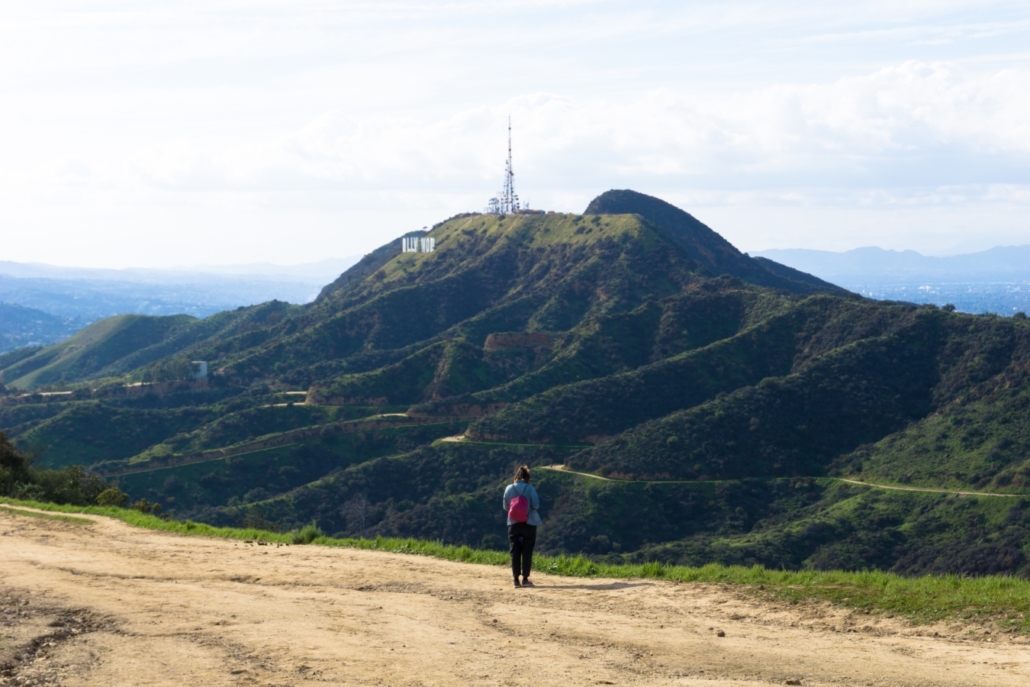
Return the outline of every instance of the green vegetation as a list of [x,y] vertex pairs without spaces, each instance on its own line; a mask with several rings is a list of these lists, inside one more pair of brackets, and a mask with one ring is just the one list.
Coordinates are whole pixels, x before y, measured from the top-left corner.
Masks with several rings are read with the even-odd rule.
[[[0,368],[18,388],[0,394],[0,425],[23,451],[39,452],[36,468],[82,465],[118,487],[103,503],[124,493],[143,510],[160,504],[165,515],[225,526],[256,524],[299,533],[309,525],[337,538],[413,538],[490,551],[506,545],[498,494],[517,464],[556,465],[621,480],[606,482],[566,473],[536,471],[546,525],[537,544],[543,554],[588,556],[599,565],[755,565],[796,571],[881,570],[902,574],[1030,575],[1030,325],[1025,318],[975,317],[929,306],[870,301],[769,261],[751,259],[689,215],[655,198],[615,190],[596,198],[587,214],[460,215],[431,228],[435,253],[400,253],[399,240],[383,246],[324,289],[317,302],[301,308],[273,302],[205,318],[114,318],[53,347],[0,355]],[[11,496],[44,495],[74,503],[99,503],[101,492],[61,491],[55,476],[4,486]],[[870,489],[840,480],[1012,494],[1002,499]],[[210,363],[207,381],[185,381],[191,359]],[[92,479],[80,471],[61,473],[68,483]]]
[[[685,583],[698,582],[746,586],[751,592],[795,601],[820,600],[871,613],[898,615],[917,623],[960,620],[992,624],[1025,633],[1030,632],[1030,581],[1003,576],[970,578],[953,575],[905,577],[883,572],[833,572],[771,570],[761,566],[726,566],[715,564],[694,567],[667,565],[655,561],[632,564],[611,564],[566,554],[535,557],[535,569],[544,573],[569,577],[604,579],[643,578]],[[200,523],[166,520],[131,510],[109,507],[73,507],[0,498],[0,502],[58,512],[85,513],[113,517],[134,526],[192,536],[203,536],[239,540],[341,547],[426,556],[465,563],[505,567],[510,564],[507,553],[409,538],[344,539],[325,537],[314,524],[284,534],[252,528],[221,528]],[[18,512],[12,508],[3,508],[3,512]]]
[[78,466],[73,466],[58,470],[40,470],[33,467],[31,457],[16,449],[4,433],[0,431],[0,497],[10,497],[66,504],[87,505],[96,503],[98,497],[111,486],[94,474],[88,473]]
[[181,433],[201,423],[214,419],[213,410],[205,408],[180,408],[169,410],[158,410],[127,408],[96,401],[85,401],[68,405],[63,412],[34,426],[18,437],[19,443],[40,453],[47,467],[61,467],[75,464],[87,466],[101,461],[129,458],[151,446],[156,440]]
[[396,363],[368,372],[344,375],[312,387],[311,397],[313,401],[342,405],[369,405],[403,404],[405,409],[412,404],[437,398],[452,397],[494,387],[521,376],[531,369],[537,356],[531,351],[488,351],[459,339],[432,345]]
[[120,358],[158,342],[177,330],[187,326],[194,318],[184,315],[161,317],[154,317],[139,315],[124,315],[102,320],[87,327],[65,341],[45,347],[34,355],[19,362],[5,370],[11,385],[17,388],[28,388],[61,380],[85,377],[98,373]]

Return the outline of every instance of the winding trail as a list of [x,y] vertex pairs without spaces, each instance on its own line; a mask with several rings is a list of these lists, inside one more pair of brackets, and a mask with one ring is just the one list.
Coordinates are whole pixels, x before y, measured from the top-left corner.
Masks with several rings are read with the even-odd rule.
[[[1009,498],[1023,498],[1025,495],[987,492],[947,490],[947,489],[885,485],[860,481],[851,479],[830,477],[820,477],[816,479],[824,479],[884,490],[946,494],[960,496],[975,496]],[[612,482],[662,484],[704,483],[696,480],[626,480],[609,478],[589,473],[570,470],[565,465],[550,465],[537,468],[542,469],[577,475],[602,481]]]
[[847,483],[886,490],[916,492],[936,493],[963,496],[977,496],[1011,498],[1023,498],[1022,494],[1010,494],[986,492],[968,491],[959,491],[935,488],[897,486],[889,485],[884,485],[843,478],[827,478]]

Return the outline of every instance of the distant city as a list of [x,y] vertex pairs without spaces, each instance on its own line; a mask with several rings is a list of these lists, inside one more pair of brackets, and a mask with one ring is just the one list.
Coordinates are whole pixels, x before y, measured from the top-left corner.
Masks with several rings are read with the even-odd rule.
[[1030,245],[993,248],[982,252],[945,257],[924,256],[914,251],[895,251],[872,247],[857,249],[840,253],[802,249],[767,250],[755,254],[806,272],[870,298],[940,305],[953,304],[959,311],[978,314],[989,313],[1010,316],[1018,312],[1030,312]]
[[321,289],[358,260],[357,256],[301,265],[284,266],[265,264],[190,267],[177,270],[130,269],[126,270],[80,268],[0,261],[0,352],[22,347],[44,345],[65,339],[87,325],[104,318],[127,313],[153,315],[187,314],[200,318],[222,311],[272,300],[279,300],[297,304],[311,302]]

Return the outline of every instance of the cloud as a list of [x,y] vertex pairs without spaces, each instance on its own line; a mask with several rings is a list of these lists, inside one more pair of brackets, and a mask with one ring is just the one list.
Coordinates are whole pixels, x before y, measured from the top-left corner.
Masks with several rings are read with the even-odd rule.
[[539,188],[582,189],[610,179],[735,193],[779,188],[911,191],[916,196],[939,186],[1030,183],[1030,69],[973,73],[953,64],[909,61],[825,84],[785,84],[737,91],[660,88],[628,98],[585,95],[570,97],[544,93],[519,96],[501,104],[460,109],[441,117],[390,116],[360,117],[334,110],[322,113],[300,126],[277,135],[198,146],[184,139],[137,150],[123,169],[133,176],[122,183],[185,192],[250,191],[267,193],[333,189],[348,191],[470,192],[498,182],[506,149],[506,123],[509,112],[513,120],[516,169],[520,182]]
[[[480,209],[501,183],[509,114],[513,120],[516,184],[537,205],[572,211],[606,188],[630,187],[667,196],[692,209],[751,208],[747,221],[721,214],[722,221],[742,227],[769,208],[784,208],[780,227],[789,230],[791,209],[906,211],[912,247],[933,239],[943,216],[932,209],[962,207],[1013,228],[1030,190],[1030,11],[1019,2],[865,0],[845,6],[808,2],[619,3],[597,0],[485,3],[463,2],[312,2],[212,0],[202,3],[40,2],[10,10],[0,25],[0,222],[25,229],[61,231],[48,210],[62,207],[100,232],[123,236],[152,217],[180,216],[214,234],[232,217],[262,217],[272,245],[275,221],[303,214],[320,227],[344,226],[347,213],[379,214],[381,228],[340,234],[362,244],[339,252],[352,255],[419,217],[423,224],[462,210]],[[797,241],[809,240],[828,215],[797,212]]]

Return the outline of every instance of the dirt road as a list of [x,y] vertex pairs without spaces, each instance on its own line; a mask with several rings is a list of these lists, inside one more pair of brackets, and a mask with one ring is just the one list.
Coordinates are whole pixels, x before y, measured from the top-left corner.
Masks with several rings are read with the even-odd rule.
[[604,581],[536,576],[536,589],[511,589],[504,569],[460,564],[413,556],[307,546],[262,546],[144,531],[101,517],[78,523],[34,518],[0,509],[0,685],[563,685],[672,685],[713,687],[775,685],[1030,685],[1030,647],[1023,638],[982,634],[974,628],[912,627],[899,621],[843,611],[820,603],[793,605],[755,598],[736,588],[636,580]]
[[[1023,498],[1022,494],[1013,494],[973,491],[965,491],[936,488],[887,485],[842,478],[831,478],[823,477],[820,479],[828,479],[859,486],[863,486],[881,490],[928,493],[962,496],[1013,498]],[[540,467],[537,468],[576,475],[600,481],[657,484],[697,484],[697,480],[635,480],[615,479],[585,472],[579,472],[572,470],[561,464]],[[443,441],[459,441],[461,437],[444,438]]]

